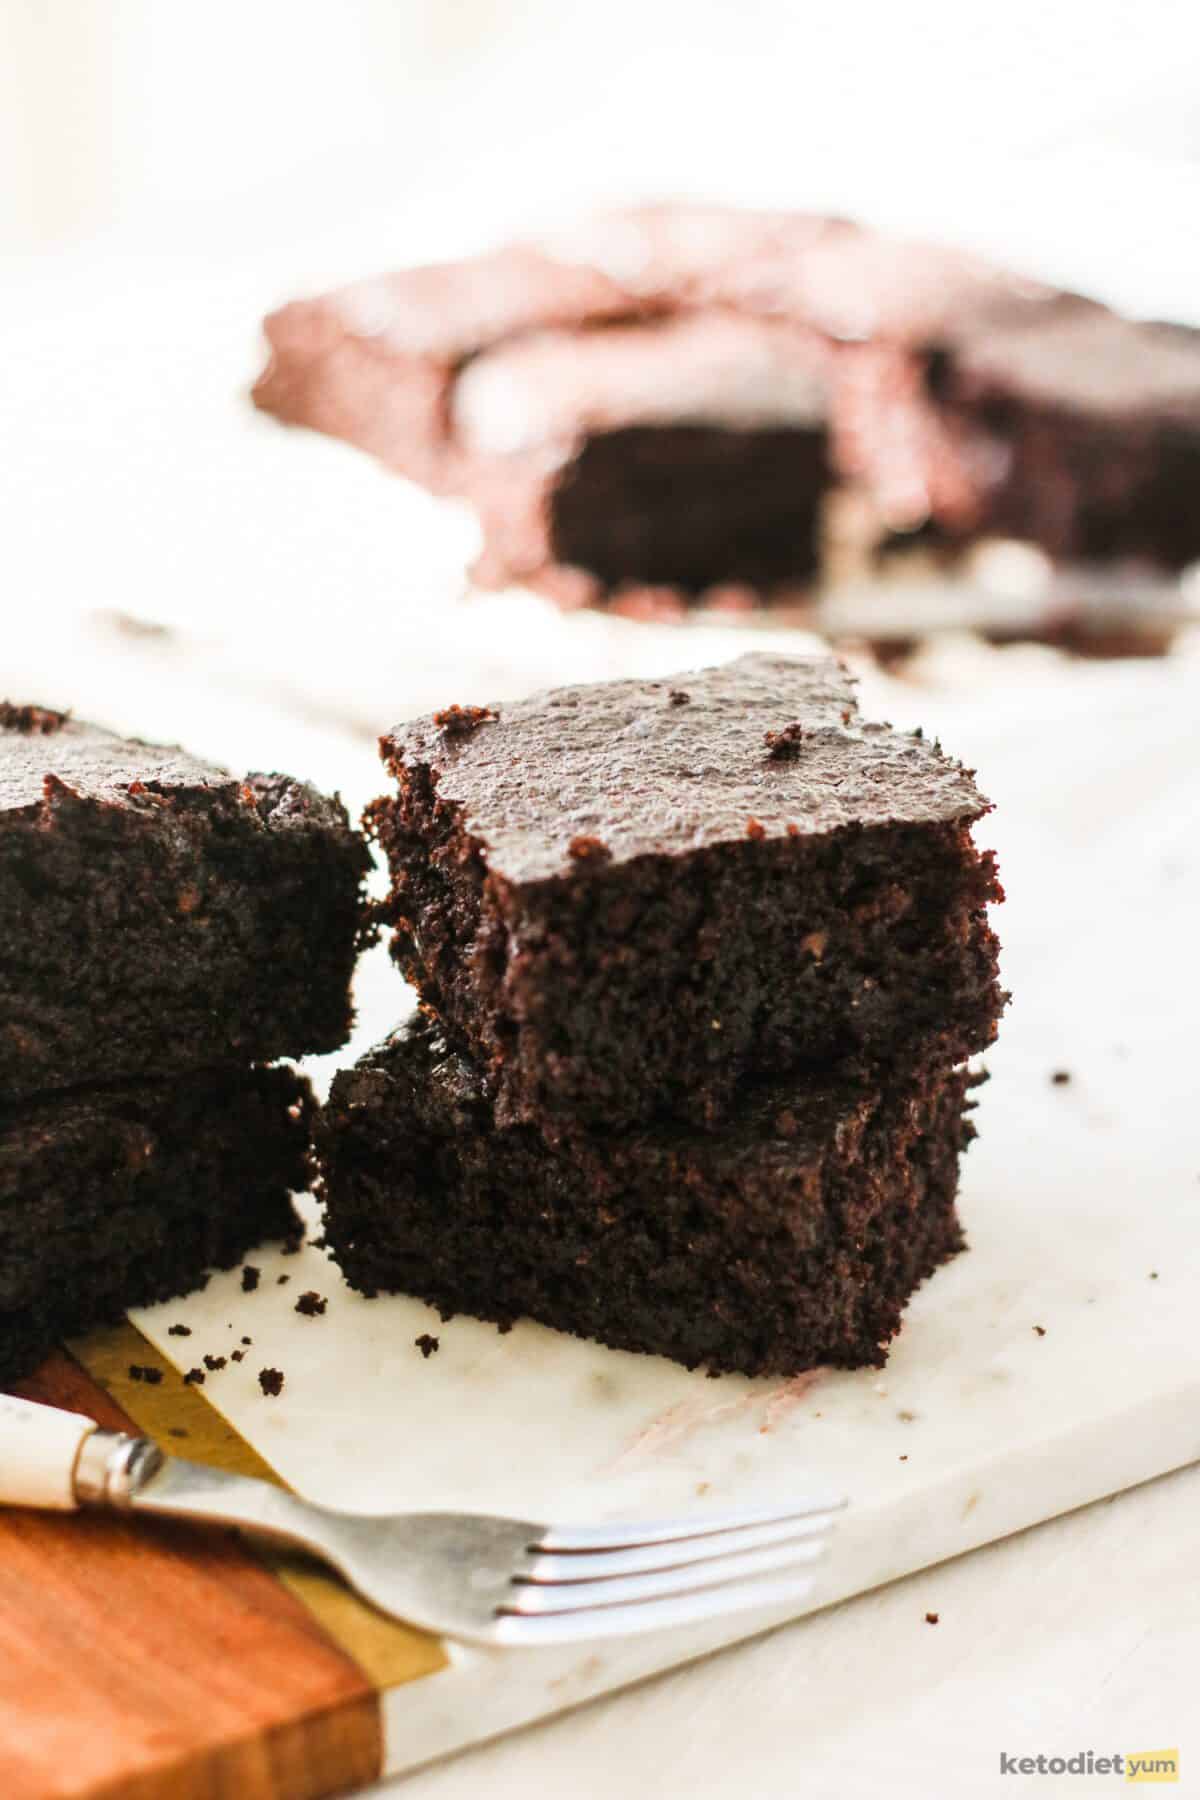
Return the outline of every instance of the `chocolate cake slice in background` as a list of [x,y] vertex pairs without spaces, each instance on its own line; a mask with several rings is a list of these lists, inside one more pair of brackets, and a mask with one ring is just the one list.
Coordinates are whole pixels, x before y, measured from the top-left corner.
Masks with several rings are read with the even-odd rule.
[[954,1207],[959,1154],[973,1132],[965,1117],[967,1074],[936,1063],[913,1067],[886,1087],[867,1077],[818,1076],[804,1083],[770,1081],[744,1093],[736,1121],[718,1136],[671,1123],[577,1134],[556,1148],[534,1127],[499,1128],[478,1071],[425,1020],[417,1020],[336,1078],[317,1134],[324,1171],[327,1242],[351,1285],[369,1293],[392,1289],[421,1297],[448,1316],[461,1310],[506,1326],[522,1316],[620,1348],[661,1354],[713,1371],[791,1374],[821,1364],[845,1367],[880,1364],[912,1289],[962,1245]]
[[1128,320],[1087,298],[1018,276],[960,251],[888,237],[838,218],[665,205],[600,218],[552,241],[382,278],[284,307],[265,322],[271,360],[254,390],[255,403],[282,420],[339,435],[431,490],[469,501],[484,529],[475,578],[483,586],[532,585],[565,605],[593,604],[666,617],[691,605],[795,596],[798,585],[913,542],[950,552],[1001,536],[1022,539],[1054,558],[1176,571],[1200,556],[1200,331]]
[[350,981],[363,933],[363,885],[370,857],[340,802],[282,774],[252,774],[241,780],[180,750],[127,740],[45,708],[0,706],[0,1104],[47,1090],[128,1076],[162,1078],[174,1073],[333,1050],[345,1042],[351,1023]]
[[394,730],[380,745],[397,790],[369,807],[367,824],[386,852],[392,876],[393,954],[452,1037],[475,1058],[501,1126],[528,1122],[551,1134],[581,1124],[614,1130],[668,1113],[712,1130],[737,1109],[745,1082],[850,1063],[903,1074],[935,1039],[946,1067],[988,1046],[1003,1004],[987,904],[1000,898],[993,857],[975,846],[970,830],[989,808],[969,773],[922,737],[859,719],[850,679],[832,659],[756,656],[671,680],[611,683],[549,692],[499,709],[454,709]]
[[288,1237],[299,1229],[289,1195],[310,1185],[309,1142],[313,1101],[307,1082],[287,1068],[256,1068],[110,1083],[0,1106],[0,1384],[32,1369],[60,1339],[118,1319],[126,1308],[177,1296],[203,1284],[208,1270],[232,1266],[247,1250],[268,1239]]

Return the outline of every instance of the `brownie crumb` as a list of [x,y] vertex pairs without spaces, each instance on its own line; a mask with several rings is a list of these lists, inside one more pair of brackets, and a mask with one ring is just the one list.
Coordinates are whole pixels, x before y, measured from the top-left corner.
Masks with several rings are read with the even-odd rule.
[[422,1333],[414,1341],[415,1347],[419,1348],[425,1360],[440,1349],[440,1339],[436,1336],[426,1333]]
[[434,713],[433,722],[448,738],[466,736],[475,731],[483,722],[497,720],[498,714],[493,708],[478,706],[462,706],[456,704]]
[[245,1358],[245,1351],[241,1349],[236,1349],[231,1352],[231,1360],[236,1363],[240,1363]]
[[1070,1072],[1064,1069],[1060,1069],[1053,1072],[1051,1079],[1053,1085],[1059,1086],[1068,1084],[1071,1080],[1071,1076]]
[[248,1336],[243,1336],[240,1341],[244,1346],[249,1347],[252,1345],[252,1338]]
[[258,1288],[262,1272],[257,1267],[248,1264],[243,1267],[241,1277],[241,1286],[243,1291],[248,1293],[254,1291]]
[[611,861],[612,852],[598,837],[583,835],[577,835],[571,839],[568,848],[568,855],[575,861]]
[[905,1461],[909,1459],[907,1453],[902,1453],[899,1457],[899,1461]]
[[284,1375],[281,1370],[270,1368],[265,1368],[259,1371],[258,1379],[263,1394],[270,1397],[276,1397],[281,1393],[284,1383]]
[[1040,1325],[1035,1324],[1033,1327],[1034,1332],[1040,1337],[1044,1337],[1046,1334],[1046,1329]]
[[295,1304],[294,1310],[301,1315],[311,1317],[323,1315],[327,1307],[327,1300],[312,1289],[302,1294]]
[[768,731],[763,737],[768,751],[767,761],[784,761],[793,760],[800,755],[803,738],[803,729],[799,723],[793,723],[777,732]]
[[152,1366],[131,1364],[128,1368],[128,1375],[132,1381],[146,1383],[150,1385],[156,1385],[162,1382],[162,1371]]
[[178,1323],[168,1327],[168,1335],[180,1337],[186,1337],[192,1335],[191,1329],[182,1323]]
[[184,1439],[188,1437],[189,1433],[185,1428],[175,1427],[169,1427],[168,1434],[173,1437],[179,1439]]
[[202,1358],[206,1369],[211,1372],[216,1372],[222,1369],[226,1366],[227,1360],[224,1356],[215,1356],[207,1354]]
[[939,1613],[931,1611],[925,1613],[925,1622],[931,1625],[935,1625],[939,1623]]
[[687,691],[679,689],[670,689],[668,697],[668,703],[672,706],[680,706],[690,703],[691,696]]
[[203,1370],[198,1367],[194,1367],[185,1373],[183,1380],[185,1385],[203,1385],[205,1381],[205,1374]]
[[760,821],[755,818],[749,818],[746,825],[746,836],[753,840],[762,840],[766,836],[765,828]]
[[1148,1278],[1151,1280],[1155,1280],[1159,1279],[1158,1271],[1150,1271]]
[[62,729],[69,719],[69,714],[33,705],[18,705],[4,700],[0,705],[0,729],[11,730],[27,736],[38,735],[51,735]]

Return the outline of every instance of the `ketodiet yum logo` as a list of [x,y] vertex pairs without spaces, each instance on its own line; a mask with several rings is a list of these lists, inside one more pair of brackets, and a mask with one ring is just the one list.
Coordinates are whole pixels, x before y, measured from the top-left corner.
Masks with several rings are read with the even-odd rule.
[[1151,1751],[1116,1753],[1101,1755],[1091,1751],[1079,1751],[1070,1756],[1000,1754],[1000,1772],[1004,1775],[1112,1775],[1127,1782],[1150,1783],[1175,1783],[1179,1781],[1180,1755],[1178,1748]]

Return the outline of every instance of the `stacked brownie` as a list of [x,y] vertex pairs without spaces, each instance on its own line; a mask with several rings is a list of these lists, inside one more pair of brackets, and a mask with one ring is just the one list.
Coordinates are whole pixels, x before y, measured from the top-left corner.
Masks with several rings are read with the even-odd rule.
[[[254,391],[257,405],[279,418],[345,438],[436,493],[467,499],[482,522],[481,586],[533,585],[565,605],[599,604],[637,615],[671,616],[694,604],[737,607],[794,594],[816,574],[865,569],[906,544],[947,552],[998,537],[1024,539],[1060,563],[1172,573],[1200,555],[1200,331],[1127,319],[1086,298],[1021,278],[961,252],[890,238],[837,218],[683,206],[647,208],[598,220],[564,239],[393,275],[285,307],[266,321],[272,359]],[[1041,636],[1037,615],[1021,623],[1021,635]],[[1012,609],[996,602],[1002,630]]]
[[669,681],[624,682],[550,692],[502,709],[457,707],[394,731],[381,746],[396,789],[369,808],[367,826],[388,855],[394,955],[422,997],[419,1018],[336,1079],[320,1130],[329,1244],[353,1286],[403,1291],[507,1325],[522,1314],[618,1346],[746,1373],[879,1363],[912,1288],[961,1245],[954,1204],[959,1154],[969,1137],[966,1059],[992,1041],[1003,1002],[987,905],[1000,897],[993,858],[975,847],[970,828],[988,810],[969,773],[920,736],[860,720],[849,678],[833,660],[754,657]]
[[349,982],[364,926],[362,886],[370,856],[338,801],[279,774],[236,778],[175,749],[129,741],[47,709],[3,703],[0,707],[0,1380],[32,1366],[59,1337],[198,1285],[212,1266],[231,1266],[252,1244],[296,1230],[289,1193],[308,1184],[312,1098],[306,1082],[274,1059],[331,1050],[345,1042],[351,1022]]

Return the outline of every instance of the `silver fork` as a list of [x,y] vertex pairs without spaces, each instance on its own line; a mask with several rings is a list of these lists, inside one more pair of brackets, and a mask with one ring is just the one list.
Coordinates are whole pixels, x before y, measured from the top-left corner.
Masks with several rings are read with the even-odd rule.
[[443,1635],[483,1644],[534,1647],[670,1627],[737,1610],[776,1608],[808,1599],[841,1500],[798,1499],[776,1508],[673,1520],[639,1521],[579,1527],[456,1512],[360,1516],[320,1507],[269,1483],[166,1456],[151,1440],[100,1429],[81,1416],[0,1395],[0,1502],[69,1509],[82,1506],[232,1525],[257,1536],[313,1553],[334,1567],[360,1594],[382,1610]]

